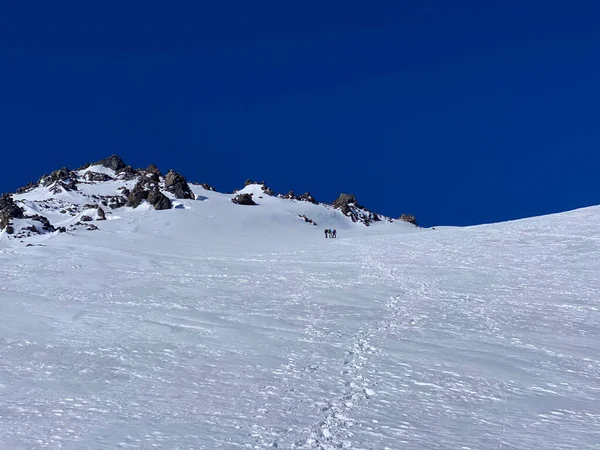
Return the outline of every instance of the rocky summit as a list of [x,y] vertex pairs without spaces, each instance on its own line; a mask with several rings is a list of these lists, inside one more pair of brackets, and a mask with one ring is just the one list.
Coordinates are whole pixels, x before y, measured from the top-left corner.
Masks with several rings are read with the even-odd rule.
[[[202,201],[215,194],[225,197],[237,206],[250,206],[266,207],[265,198],[271,198],[270,202],[282,202],[280,209],[285,212],[285,202],[296,202],[299,209],[292,215],[313,226],[317,223],[312,217],[335,217],[336,213],[353,223],[368,226],[380,222],[417,224],[415,216],[403,215],[398,219],[392,219],[372,212],[358,203],[353,194],[343,194],[331,204],[320,203],[308,192],[297,196],[292,190],[285,194],[277,193],[263,181],[246,180],[243,188],[231,194],[220,194],[209,184],[189,183],[183,175],[171,169],[164,176],[154,163],[143,169],[135,169],[128,165],[116,154],[92,163],[88,163],[75,170],[63,167],[40,177],[37,182],[30,182],[12,194],[5,194],[0,197],[0,236],[23,239],[37,235],[84,230],[94,231],[100,229],[94,222],[110,221],[120,215],[119,210],[149,210],[190,209],[185,201]],[[306,207],[299,206],[305,203]]]

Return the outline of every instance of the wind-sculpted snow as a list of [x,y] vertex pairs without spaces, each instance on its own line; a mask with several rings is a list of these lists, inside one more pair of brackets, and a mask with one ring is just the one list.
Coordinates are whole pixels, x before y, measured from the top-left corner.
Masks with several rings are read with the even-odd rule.
[[[348,228],[336,239],[324,239],[321,228],[307,226],[301,220],[291,233],[272,210],[253,208],[245,222],[226,225],[197,205],[207,202],[182,201],[189,209],[114,218],[95,233],[62,234],[27,247],[15,241],[0,241],[0,449],[103,449],[126,448],[200,449],[271,448],[290,449],[509,448],[574,449],[598,448],[600,424],[600,236],[600,208],[594,208],[516,222],[462,229],[408,230],[409,225],[387,224],[378,229]],[[245,210],[225,199],[231,215]]]

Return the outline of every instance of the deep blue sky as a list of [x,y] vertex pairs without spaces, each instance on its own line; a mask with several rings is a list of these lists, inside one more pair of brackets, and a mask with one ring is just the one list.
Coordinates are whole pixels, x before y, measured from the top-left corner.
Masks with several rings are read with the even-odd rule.
[[[554,212],[600,203],[600,2],[535,1],[351,1],[287,2],[266,2],[4,2],[0,8],[0,143],[4,168],[0,181],[0,191],[10,191],[60,166],[74,167],[116,153],[132,166],[158,165],[163,171],[173,167],[192,181],[210,182],[222,191],[240,187],[246,178],[263,179],[277,191],[311,191],[320,201],[331,201],[341,192],[354,192],[362,204],[384,214],[414,213],[423,225],[483,223]],[[8,168],[17,163],[19,172]]]

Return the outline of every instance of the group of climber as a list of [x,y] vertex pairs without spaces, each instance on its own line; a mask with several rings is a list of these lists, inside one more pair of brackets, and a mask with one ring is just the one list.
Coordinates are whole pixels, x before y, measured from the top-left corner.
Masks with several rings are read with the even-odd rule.
[[325,229],[325,238],[337,238],[337,233],[335,229]]

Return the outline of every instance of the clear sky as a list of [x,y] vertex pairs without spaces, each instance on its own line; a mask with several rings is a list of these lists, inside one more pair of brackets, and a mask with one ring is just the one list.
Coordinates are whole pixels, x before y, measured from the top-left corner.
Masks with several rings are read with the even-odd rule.
[[532,216],[600,203],[600,1],[527,1],[317,1],[278,1],[98,2],[4,2],[0,9],[0,144],[3,168],[0,191],[11,191],[62,165],[72,167],[116,153],[132,166],[158,165],[163,171],[173,167],[192,181],[210,182],[223,192],[241,186],[246,178],[265,180],[277,191],[310,191],[319,201],[332,201],[341,192],[354,192],[361,203],[375,211],[394,216],[412,212],[423,225],[465,225]]

